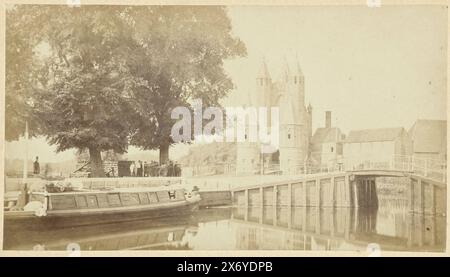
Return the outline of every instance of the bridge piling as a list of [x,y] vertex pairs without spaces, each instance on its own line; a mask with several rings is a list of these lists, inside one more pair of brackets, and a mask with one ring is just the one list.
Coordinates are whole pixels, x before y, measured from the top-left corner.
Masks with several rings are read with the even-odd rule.
[[321,188],[320,179],[315,179],[315,198],[316,204],[318,207],[322,206],[321,199],[321,194],[320,192]]
[[[249,186],[232,188],[231,194],[234,204],[248,206],[294,206],[317,207],[378,207],[376,176],[403,177],[408,177],[411,181],[406,190],[409,209],[412,213],[429,214],[446,214],[446,184],[422,175],[416,175],[408,173],[373,171],[362,170],[364,171],[340,172],[334,172],[326,174],[319,174],[300,176],[296,179],[291,178],[270,183],[260,183]],[[275,219],[277,212],[274,208]]]
[[336,190],[337,185],[335,181],[335,177],[333,175],[330,180],[331,184],[331,207],[336,207],[336,196],[337,188]]

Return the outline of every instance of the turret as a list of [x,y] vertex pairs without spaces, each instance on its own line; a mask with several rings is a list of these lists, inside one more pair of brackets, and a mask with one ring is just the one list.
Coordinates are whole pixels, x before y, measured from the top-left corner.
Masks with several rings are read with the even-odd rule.
[[287,85],[289,82],[289,80],[291,76],[291,72],[290,71],[289,66],[286,59],[284,59],[284,61],[282,69],[282,81],[286,83]]
[[305,95],[304,92],[304,76],[299,63],[297,59],[295,67],[292,74],[292,79],[294,91],[298,98],[300,107],[304,106]]
[[272,83],[271,78],[265,61],[263,58],[263,61],[259,71],[256,78],[256,95],[257,99],[255,99],[255,106],[263,106],[270,107],[271,105],[271,91]]
[[270,83],[271,78],[265,62],[265,60],[263,60],[262,64],[256,78],[257,80],[257,87],[264,87],[269,85]]

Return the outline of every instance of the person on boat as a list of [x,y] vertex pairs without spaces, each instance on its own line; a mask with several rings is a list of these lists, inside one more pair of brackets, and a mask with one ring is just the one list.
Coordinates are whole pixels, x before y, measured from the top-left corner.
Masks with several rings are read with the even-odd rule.
[[130,176],[135,176],[135,164],[133,161],[130,165]]
[[40,167],[38,159],[39,159],[37,155],[36,158],[36,159],[33,165],[33,174],[40,174]]

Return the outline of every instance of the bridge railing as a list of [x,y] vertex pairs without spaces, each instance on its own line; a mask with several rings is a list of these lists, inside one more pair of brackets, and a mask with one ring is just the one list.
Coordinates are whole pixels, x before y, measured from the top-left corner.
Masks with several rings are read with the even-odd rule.
[[[435,159],[419,158],[407,155],[392,155],[394,156],[382,158],[373,158],[366,156],[364,158],[358,157],[349,157],[334,159],[330,159],[326,164],[312,165],[307,163],[297,164],[290,167],[290,172],[294,174],[312,174],[334,172],[364,170],[377,170],[400,171],[407,173],[411,173],[441,182],[446,182],[447,178],[446,172],[447,168],[446,161]],[[272,172],[277,172],[283,174],[279,164],[272,164],[270,167]]]
[[446,175],[447,165],[445,160],[422,158],[406,155],[393,155],[392,157],[383,159],[377,158],[372,159],[369,157],[360,158],[356,157],[347,157],[341,161],[344,165],[344,169],[348,171],[355,170],[383,170],[402,171],[412,173],[421,176],[436,180],[437,181],[446,182],[447,174]]

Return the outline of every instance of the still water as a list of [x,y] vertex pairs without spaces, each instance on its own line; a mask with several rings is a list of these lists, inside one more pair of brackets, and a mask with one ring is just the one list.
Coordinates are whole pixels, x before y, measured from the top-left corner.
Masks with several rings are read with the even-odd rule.
[[5,226],[4,249],[11,250],[65,250],[75,242],[82,250],[120,250],[125,249],[148,250],[152,249],[189,250],[350,250],[367,251],[368,243],[377,243],[382,250],[413,251],[445,251],[446,218],[441,216],[426,216],[408,213],[406,201],[401,199],[381,199],[377,209],[324,208],[286,207],[223,207],[203,209],[188,217],[173,217],[164,219],[61,229],[43,230],[38,231],[31,229]]

